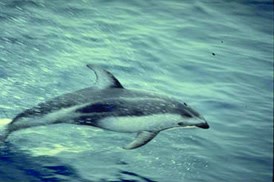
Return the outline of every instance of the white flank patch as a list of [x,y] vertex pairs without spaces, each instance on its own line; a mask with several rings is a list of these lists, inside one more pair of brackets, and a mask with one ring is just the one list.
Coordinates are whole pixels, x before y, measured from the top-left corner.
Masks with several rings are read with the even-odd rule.
[[79,113],[75,113],[75,110],[81,107],[86,106],[84,105],[77,105],[79,106],[75,106],[58,110],[54,112],[50,113],[49,113],[45,115],[34,117],[21,118],[12,125],[14,125],[19,128],[18,129],[22,128],[26,128],[34,126],[39,126],[58,123],[64,122],[65,123],[70,123],[74,117],[75,117],[80,114]]
[[141,116],[137,116],[117,117],[108,117],[103,119],[99,121],[98,125],[102,128],[113,131],[130,133],[134,132],[147,131],[157,131],[165,129],[167,129],[178,126],[178,122],[182,120],[182,116],[175,114],[153,114],[155,115]]

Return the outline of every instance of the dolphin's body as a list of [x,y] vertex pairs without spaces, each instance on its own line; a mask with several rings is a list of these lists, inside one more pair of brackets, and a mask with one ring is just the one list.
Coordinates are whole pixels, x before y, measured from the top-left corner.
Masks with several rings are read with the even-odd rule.
[[120,82],[109,72],[89,64],[88,67],[95,72],[97,80],[97,88],[87,88],[71,93],[65,94],[26,110],[16,116],[6,127],[5,131],[1,136],[2,140],[6,139],[10,133],[22,129],[31,127],[51,124],[64,123],[83,125],[87,125],[118,132],[137,133],[136,139],[128,145],[123,148],[128,149],[133,149],[144,145],[154,138],[160,131],[176,127],[183,127],[192,126],[202,128],[209,128],[209,126],[203,117],[196,111],[184,103],[180,103],[171,98],[143,92],[129,90],[124,88]]

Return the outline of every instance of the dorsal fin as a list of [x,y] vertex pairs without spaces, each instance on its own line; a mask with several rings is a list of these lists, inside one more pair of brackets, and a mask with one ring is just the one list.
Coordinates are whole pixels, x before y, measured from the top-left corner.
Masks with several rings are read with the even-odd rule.
[[88,69],[89,68],[95,73],[96,77],[96,84],[99,89],[112,88],[119,88],[123,89],[124,88],[117,78],[113,76],[110,72],[98,67],[98,66],[90,64],[87,64]]

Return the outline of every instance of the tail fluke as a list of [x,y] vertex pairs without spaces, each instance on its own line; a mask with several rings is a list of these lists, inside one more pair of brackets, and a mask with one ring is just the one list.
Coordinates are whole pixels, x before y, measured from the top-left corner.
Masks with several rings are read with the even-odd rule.
[[7,138],[9,133],[8,134],[7,125],[13,120],[9,119],[5,118],[6,119],[0,119],[0,143],[4,142],[6,138]]

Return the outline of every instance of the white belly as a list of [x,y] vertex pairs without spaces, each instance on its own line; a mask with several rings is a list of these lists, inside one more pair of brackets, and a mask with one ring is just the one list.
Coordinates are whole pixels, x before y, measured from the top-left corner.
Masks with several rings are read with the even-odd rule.
[[154,114],[156,115],[142,116],[136,116],[116,117],[108,117],[103,119],[98,122],[98,127],[109,130],[113,131],[130,133],[144,131],[157,131],[166,129],[178,126],[177,123],[182,119],[180,115],[172,114]]

